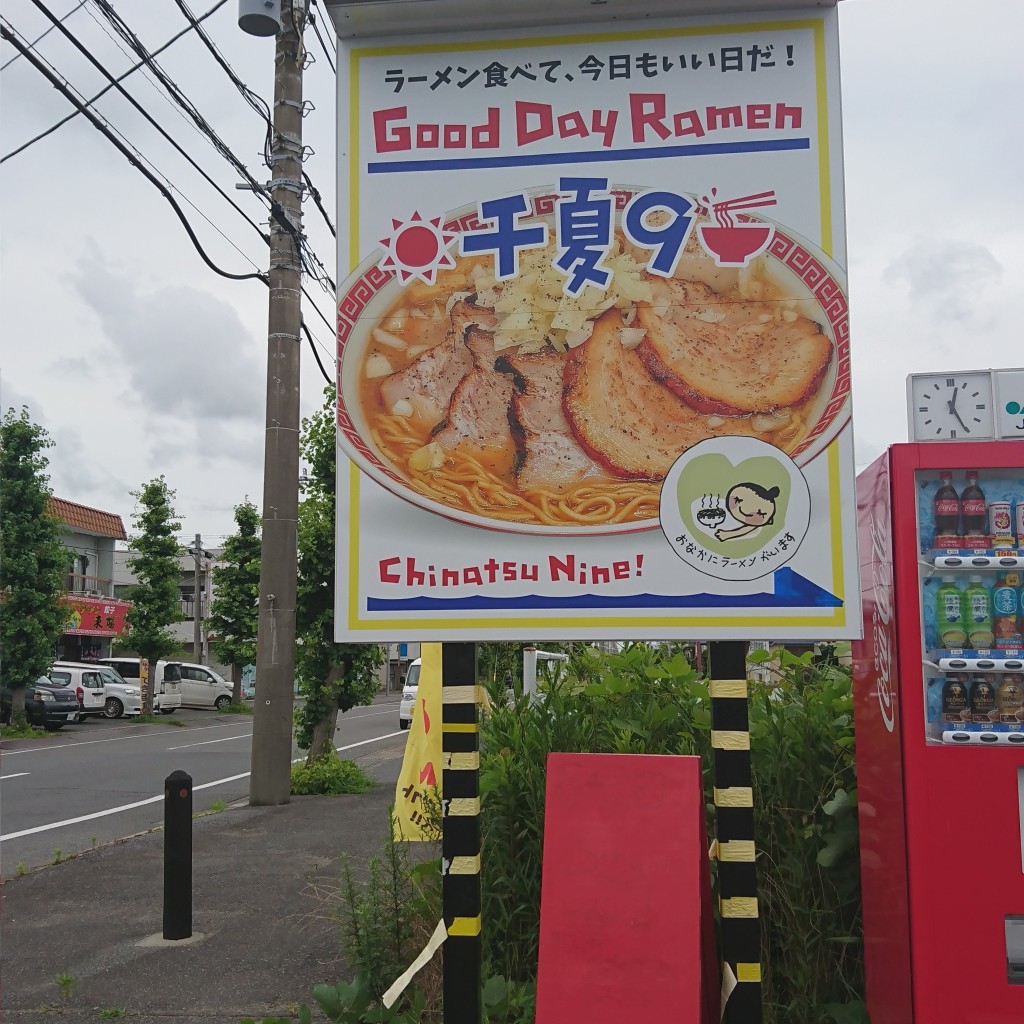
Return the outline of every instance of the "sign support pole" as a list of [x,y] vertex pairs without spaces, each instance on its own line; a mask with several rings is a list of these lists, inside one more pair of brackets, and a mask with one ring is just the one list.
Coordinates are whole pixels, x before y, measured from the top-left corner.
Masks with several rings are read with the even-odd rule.
[[721,924],[723,971],[735,977],[735,987],[725,986],[723,1021],[727,1024],[759,1024],[762,1020],[760,944],[755,853],[753,800],[746,670],[747,642],[724,641],[710,643],[710,680],[716,835]]
[[448,935],[443,948],[443,1024],[479,1024],[481,1017],[480,984],[481,960],[481,914],[479,798],[479,749],[477,648],[472,642],[442,644],[442,758],[443,764],[442,909]]

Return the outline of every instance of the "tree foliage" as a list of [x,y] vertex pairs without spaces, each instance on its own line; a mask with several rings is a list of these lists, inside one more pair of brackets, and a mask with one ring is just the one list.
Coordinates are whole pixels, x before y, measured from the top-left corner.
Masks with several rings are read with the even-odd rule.
[[[136,531],[129,542],[129,549],[137,554],[127,560],[127,565],[140,582],[129,593],[132,606],[127,615],[126,627],[118,647],[134,650],[149,661],[152,674],[158,660],[177,652],[180,646],[168,626],[182,619],[179,586],[181,571],[178,559],[180,547],[176,536],[181,527],[172,504],[175,495],[162,475],[144,485],[141,490],[132,493],[138,504],[132,518]],[[144,713],[151,714],[153,709],[153,685],[146,687]]]
[[223,565],[213,569],[214,593],[208,627],[211,648],[220,660],[232,666],[233,699],[237,704],[241,699],[242,668],[256,661],[258,618],[258,602],[261,556],[260,521],[259,511],[253,503],[247,500],[235,507],[234,515],[237,531],[225,541],[222,557]]
[[297,739],[300,746],[309,750],[307,764],[332,747],[338,712],[371,702],[378,686],[376,671],[384,661],[383,647],[374,644],[334,643],[336,442],[335,437],[335,392],[332,384],[324,389],[325,403],[314,415],[303,420],[301,442],[303,458],[310,467],[310,476],[303,484],[303,496],[299,506],[298,526],[297,635],[296,668],[300,686],[306,698],[303,708],[297,714]]
[[47,510],[51,494],[44,451],[54,444],[44,429],[30,421],[27,408],[18,414],[10,408],[0,423],[0,586],[4,591],[0,606],[0,647],[3,657],[3,681],[12,691],[12,721],[23,726],[25,687],[50,669],[55,648],[69,615],[61,600],[71,556],[61,543],[59,522]]

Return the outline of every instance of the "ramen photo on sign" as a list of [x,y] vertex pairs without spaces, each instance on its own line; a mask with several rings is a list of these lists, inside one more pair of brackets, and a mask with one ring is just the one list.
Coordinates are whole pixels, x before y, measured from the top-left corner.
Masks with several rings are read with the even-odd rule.
[[[498,203],[483,202],[441,218],[394,221],[394,231],[343,286],[339,314],[339,438],[349,456],[378,483],[421,508],[476,526],[523,533],[616,533],[657,528],[662,484],[677,458],[700,441],[731,436],[756,439],[775,447],[801,467],[825,449],[850,420],[845,284],[842,271],[818,249],[781,226],[734,210],[723,213],[714,200],[612,185],[606,224],[598,215],[574,218],[566,183],[540,190]],[[497,231],[495,211],[504,212],[506,232]]]

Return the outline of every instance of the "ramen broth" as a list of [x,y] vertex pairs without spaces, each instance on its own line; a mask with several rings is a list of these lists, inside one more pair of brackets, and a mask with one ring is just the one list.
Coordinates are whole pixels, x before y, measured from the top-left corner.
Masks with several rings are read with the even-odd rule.
[[[517,453],[514,443],[477,445],[464,438],[455,449],[443,449],[431,439],[448,410],[425,394],[422,403],[398,402],[395,408],[386,408],[380,387],[390,376],[411,366],[423,353],[446,341],[453,325],[447,309],[476,290],[472,282],[480,270],[461,258],[454,269],[440,273],[434,286],[416,282],[405,288],[394,304],[373,328],[359,370],[359,400],[375,447],[419,493],[442,504],[488,518],[550,526],[607,525],[646,521],[657,517],[661,482],[624,480],[597,466],[585,478],[563,490],[539,487],[521,489],[516,478]],[[758,435],[784,450],[792,450],[806,436],[810,411],[821,388],[820,381],[816,393],[796,407],[767,414],[753,414],[751,420]],[[758,282],[761,301],[779,287]],[[735,285],[726,301],[745,301]],[[715,417],[709,417],[709,427],[715,425]],[[794,305],[802,300],[786,299]],[[514,348],[504,354],[516,355]]]

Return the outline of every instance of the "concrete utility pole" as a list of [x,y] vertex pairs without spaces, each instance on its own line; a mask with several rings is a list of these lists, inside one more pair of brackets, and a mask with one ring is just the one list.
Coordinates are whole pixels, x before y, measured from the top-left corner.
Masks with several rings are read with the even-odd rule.
[[202,649],[202,592],[201,588],[203,551],[201,534],[196,533],[192,552],[194,559],[194,607],[193,656],[196,663],[203,664]]
[[255,699],[251,764],[250,804],[275,805],[289,802],[295,646],[299,448],[299,387],[301,264],[298,243],[301,232],[302,164],[302,73],[305,53],[297,26],[304,26],[305,6],[302,0],[281,0],[281,30],[276,36],[272,156],[272,196],[276,205],[271,220],[269,323],[262,545],[256,671],[257,695]]

